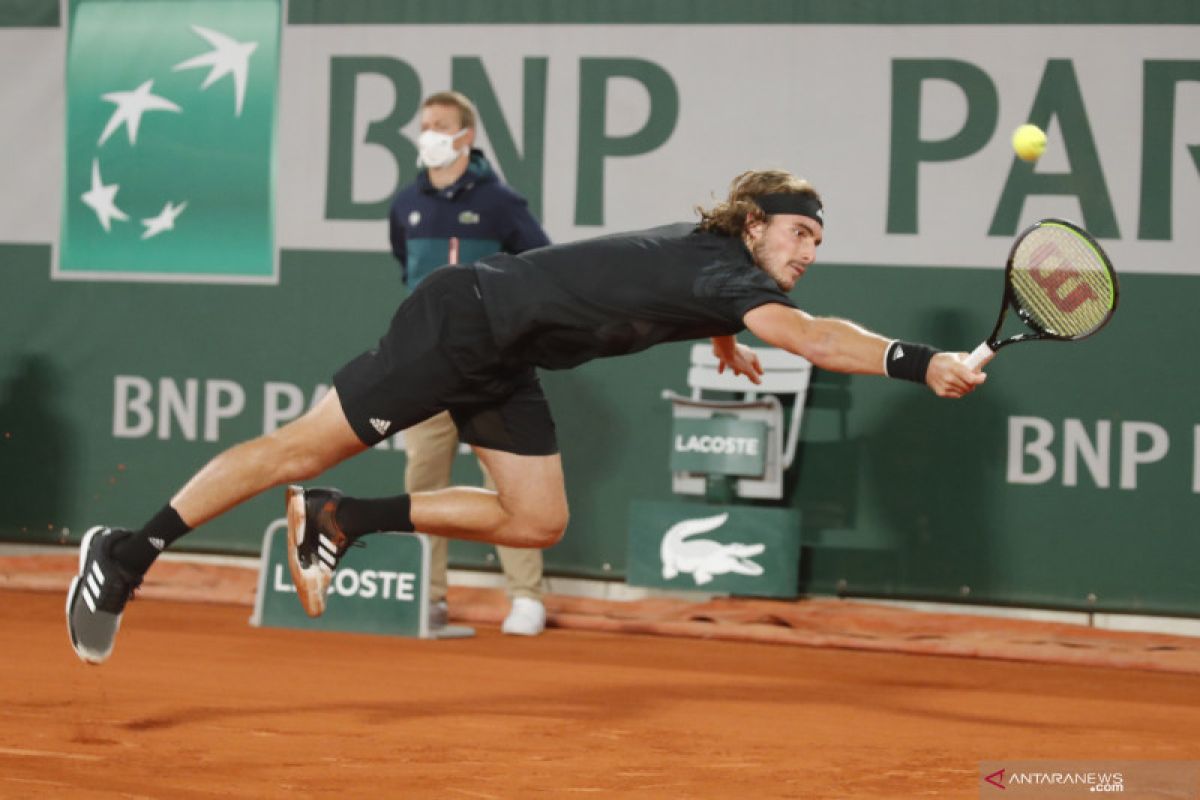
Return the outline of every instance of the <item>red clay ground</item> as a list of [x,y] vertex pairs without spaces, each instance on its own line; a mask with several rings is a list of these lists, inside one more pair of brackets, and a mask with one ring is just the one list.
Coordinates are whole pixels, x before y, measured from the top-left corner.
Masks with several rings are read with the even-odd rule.
[[100,668],[78,662],[66,641],[62,593],[5,591],[0,592],[0,715],[0,796],[18,798],[396,797],[401,798],[855,798],[978,797],[980,761],[1031,758],[1123,760],[1200,758],[1200,679],[1193,675],[553,629],[535,640],[513,639],[481,625],[477,638],[442,642],[250,628],[244,605],[211,605],[142,598],[131,606],[113,658]]

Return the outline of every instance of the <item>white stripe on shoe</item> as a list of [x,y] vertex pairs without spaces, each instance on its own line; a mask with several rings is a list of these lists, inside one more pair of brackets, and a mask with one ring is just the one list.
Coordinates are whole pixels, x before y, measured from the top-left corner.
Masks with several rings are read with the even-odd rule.
[[98,562],[94,561],[92,563],[92,573],[102,586],[105,581],[105,577],[102,571],[99,567]]
[[87,605],[92,613],[95,613],[97,609],[96,604],[94,600],[89,592],[88,587],[84,586],[81,593]]
[[336,550],[331,541],[326,537],[322,535],[318,539],[318,555],[323,563],[331,570],[335,568],[337,563]]

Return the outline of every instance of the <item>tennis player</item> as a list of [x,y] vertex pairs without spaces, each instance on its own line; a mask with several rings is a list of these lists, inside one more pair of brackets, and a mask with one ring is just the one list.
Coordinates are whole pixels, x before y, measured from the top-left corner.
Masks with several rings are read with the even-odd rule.
[[212,459],[139,531],[100,526],[89,529],[81,544],[80,569],[69,590],[67,613],[70,642],[81,659],[98,664],[109,656],[125,605],[160,552],[192,529],[271,487],[312,478],[392,435],[445,409],[495,480],[496,491],[459,487],[374,499],[351,498],[334,489],[289,487],[287,494],[289,560],[299,598],[310,616],[322,614],[331,577],[347,548],[360,537],[378,531],[413,531],[515,547],[545,548],[558,542],[568,523],[568,507],[553,420],[535,369],[567,369],[599,357],[636,353],[663,342],[711,338],[720,366],[757,383],[763,370],[752,349],[733,338],[744,329],[829,371],[892,376],[925,384],[940,397],[962,398],[985,380],[985,375],[964,365],[964,353],[944,353],[924,344],[890,340],[843,319],[814,317],[797,308],[787,294],[813,263],[824,232],[824,209],[816,189],[785,171],[751,171],[736,177],[726,200],[700,213],[701,221],[487,257],[472,264],[436,270],[401,304],[379,344],[342,367],[334,377],[334,388],[305,415],[276,431],[232,447]]

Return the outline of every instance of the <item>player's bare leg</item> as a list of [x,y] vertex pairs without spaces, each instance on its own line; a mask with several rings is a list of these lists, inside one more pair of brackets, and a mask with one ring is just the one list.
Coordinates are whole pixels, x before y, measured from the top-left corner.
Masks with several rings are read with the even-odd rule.
[[235,446],[216,456],[191,479],[171,500],[171,504],[190,527],[195,528],[244,501],[270,488],[286,483],[311,479],[344,460],[367,449],[346,420],[335,390],[331,389],[310,411],[300,418],[273,432]]
[[345,497],[338,489],[290,486],[287,493],[289,564],[300,601],[310,616],[318,616],[324,611],[329,584],[345,551],[360,537],[378,531],[415,531],[452,538],[487,542],[515,547],[547,547],[559,541],[567,523],[568,513],[560,455],[526,456],[476,447],[477,455],[491,474],[498,490],[461,487],[372,499]]
[[474,450],[491,475],[496,486],[496,492],[478,488],[457,487],[431,492],[413,494],[411,516],[415,530],[452,538],[482,541],[505,546],[544,548],[554,544],[560,539],[568,521],[568,508],[560,454],[544,456],[527,456],[475,446]]

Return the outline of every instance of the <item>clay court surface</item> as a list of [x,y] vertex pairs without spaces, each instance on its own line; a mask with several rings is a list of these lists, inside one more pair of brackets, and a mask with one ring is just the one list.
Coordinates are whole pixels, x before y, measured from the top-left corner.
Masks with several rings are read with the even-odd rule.
[[60,592],[1,591],[0,630],[4,652],[0,677],[0,796],[7,798],[397,797],[428,798],[643,797],[650,798],[898,798],[979,796],[979,761],[1005,759],[1193,760],[1200,756],[1200,678],[1186,674],[557,629],[530,640],[502,636],[494,626],[481,625],[474,640],[431,641],[251,628],[246,605],[219,605],[141,598],[130,606],[114,657],[100,668],[80,663],[67,644]]

